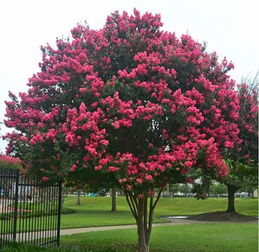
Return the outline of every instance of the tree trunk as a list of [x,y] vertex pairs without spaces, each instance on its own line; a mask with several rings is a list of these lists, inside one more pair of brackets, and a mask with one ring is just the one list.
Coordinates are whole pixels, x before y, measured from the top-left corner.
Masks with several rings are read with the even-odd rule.
[[138,201],[137,212],[138,214],[137,219],[138,237],[138,252],[149,252],[149,242],[147,238],[147,228],[145,225],[148,223],[144,223],[147,221],[146,211],[147,207],[147,199],[139,199]]
[[138,224],[138,252],[149,252],[149,244],[146,240],[145,238],[146,236],[145,232],[144,227],[142,224]]
[[117,208],[116,210],[116,186],[113,186],[112,189],[112,194],[111,192],[112,198],[112,207],[111,211],[114,212],[116,212]]
[[228,184],[227,183],[228,195],[228,205],[227,212],[233,213],[236,212],[235,207],[235,193],[238,189],[239,188]]
[[152,229],[153,217],[154,210],[160,197],[164,187],[159,191],[157,198],[155,199],[154,200],[153,196],[143,195],[141,197],[125,190],[124,191],[126,198],[128,204],[137,224],[138,242],[138,252],[149,252],[149,243]]
[[81,190],[78,190],[77,195],[77,200],[76,205],[80,205],[81,204],[80,200]]

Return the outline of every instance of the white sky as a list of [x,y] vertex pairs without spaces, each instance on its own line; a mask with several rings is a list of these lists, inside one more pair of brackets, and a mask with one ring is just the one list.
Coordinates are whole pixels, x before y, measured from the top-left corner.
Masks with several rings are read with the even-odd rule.
[[[160,13],[164,24],[164,30],[175,32],[179,36],[187,31],[195,40],[208,42],[207,47],[208,52],[216,51],[221,58],[225,57],[234,63],[235,69],[230,75],[239,82],[242,76],[253,75],[259,70],[259,38],[258,27],[259,21],[258,16],[259,4],[258,0],[180,0],[102,0],[43,0],[0,0],[0,116],[0,122],[4,120],[5,108],[4,100],[8,99],[7,95],[9,90],[16,93],[27,90],[26,84],[29,77],[38,71],[38,64],[41,59],[40,47],[48,42],[53,45],[57,37],[66,37],[70,35],[70,31],[77,23],[86,21],[91,28],[100,28],[104,25],[107,15],[116,10],[121,11],[125,10],[132,15],[134,6],[142,13],[146,11],[154,13]],[[4,152],[6,143],[0,140],[0,151]],[[4,135],[8,130],[2,125],[0,135]]]

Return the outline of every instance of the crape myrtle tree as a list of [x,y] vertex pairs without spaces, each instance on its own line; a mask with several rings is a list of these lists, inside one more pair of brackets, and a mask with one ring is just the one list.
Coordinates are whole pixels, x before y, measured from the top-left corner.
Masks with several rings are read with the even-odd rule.
[[229,169],[229,175],[226,177],[218,180],[223,183],[227,186],[228,192],[228,205],[227,212],[235,213],[235,192],[242,187],[249,187],[256,188],[258,184],[258,80],[256,83],[244,84],[238,85],[238,97],[240,104],[238,126],[240,130],[239,134],[243,141],[240,145],[235,146],[235,148],[226,150],[225,159]]
[[[252,82],[247,79],[242,80],[244,84],[237,85],[237,95],[239,102],[239,113],[237,123],[239,131],[239,136],[242,140],[236,142],[232,148],[222,148],[224,159],[228,166],[228,176],[222,177],[218,177],[218,181],[226,186],[228,195],[228,203],[226,212],[236,214],[235,203],[235,193],[242,188],[249,188],[250,191],[255,189],[258,184],[258,72]],[[201,182],[203,183],[195,185],[195,190],[198,199],[202,198],[203,199],[207,198],[205,193],[209,191],[213,179],[215,179],[215,175],[210,172],[205,172],[202,176]]]
[[227,167],[220,152],[221,148],[231,148],[239,141],[237,124],[239,105],[233,82],[226,73],[233,68],[233,64],[226,61],[218,62],[216,53],[208,54],[205,50],[205,45],[196,42],[187,34],[178,39],[175,34],[161,30],[162,24],[159,16],[148,13],[142,15],[135,9],[133,15],[114,13],[109,16],[102,30],[94,30],[80,24],[72,30],[72,39],[57,39],[55,48],[48,45],[42,48],[43,56],[39,72],[29,79],[27,93],[20,93],[18,97],[10,93],[11,100],[7,102],[6,126],[17,129],[5,137],[9,140],[8,153],[18,156],[27,162],[27,171],[45,181],[49,181],[57,175],[69,184],[85,183],[96,184],[110,182],[124,191],[128,204],[137,224],[139,252],[149,251],[149,242],[152,228],[153,214],[161,194],[167,183],[190,182],[204,171],[215,172],[219,178],[227,175]]

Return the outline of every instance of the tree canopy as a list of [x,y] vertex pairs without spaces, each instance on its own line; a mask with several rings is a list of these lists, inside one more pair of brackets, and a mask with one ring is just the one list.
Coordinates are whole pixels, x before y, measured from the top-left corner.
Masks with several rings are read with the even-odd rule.
[[253,85],[250,83],[238,85],[237,89],[237,93],[240,105],[238,127],[240,131],[239,136],[243,141],[233,149],[226,150],[224,154],[226,162],[228,166],[229,171],[229,175],[226,177],[218,180],[223,183],[227,186],[229,199],[227,212],[235,212],[234,199],[234,194],[239,188],[244,187],[256,188],[258,184],[258,79],[257,84]]
[[[187,35],[183,35],[178,39],[174,33],[163,31],[160,16],[147,13],[142,15],[134,9],[134,15],[114,13],[109,16],[103,28],[96,31],[84,25],[79,25],[71,31],[72,39],[57,39],[55,48],[48,45],[42,48],[43,57],[40,65],[41,71],[29,78],[28,91],[17,96],[10,92],[10,101],[6,102],[7,108],[5,125],[9,127],[14,127],[16,131],[5,136],[9,139],[8,152],[21,158],[28,163],[28,172],[38,176],[43,180],[48,180],[57,175],[63,178],[69,183],[97,183],[108,181],[115,183],[124,190],[132,212],[137,221],[142,251],[146,251],[151,229],[146,218],[140,219],[145,215],[148,197],[150,200],[150,220],[152,224],[152,214],[157,202],[152,200],[158,188],[158,200],[161,191],[168,182],[190,182],[203,172],[215,172],[219,178],[227,175],[227,167],[223,159],[222,150],[232,148],[242,142],[238,135],[240,131],[238,125],[240,103],[234,89],[235,83],[226,73],[234,66],[225,59],[219,63],[216,53],[207,54],[205,44],[200,44]],[[144,228],[146,232],[145,239],[140,234]]]

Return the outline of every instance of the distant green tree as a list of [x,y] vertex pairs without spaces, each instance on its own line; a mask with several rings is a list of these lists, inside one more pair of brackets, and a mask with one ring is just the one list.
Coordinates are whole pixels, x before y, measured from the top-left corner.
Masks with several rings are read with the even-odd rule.
[[179,187],[179,191],[185,195],[183,196],[188,196],[186,195],[192,191],[192,190],[191,186],[187,184],[181,184]]
[[111,211],[114,212],[118,211],[117,210],[116,197],[116,186],[114,186],[116,185],[112,186],[111,190],[112,194],[111,192],[112,202],[112,207]]
[[180,185],[178,184],[170,184],[169,188],[170,192],[174,195],[175,193],[179,192],[179,189]]
[[215,183],[211,185],[210,188],[210,193],[216,195],[226,194],[227,193],[227,189],[226,185],[219,183]]

